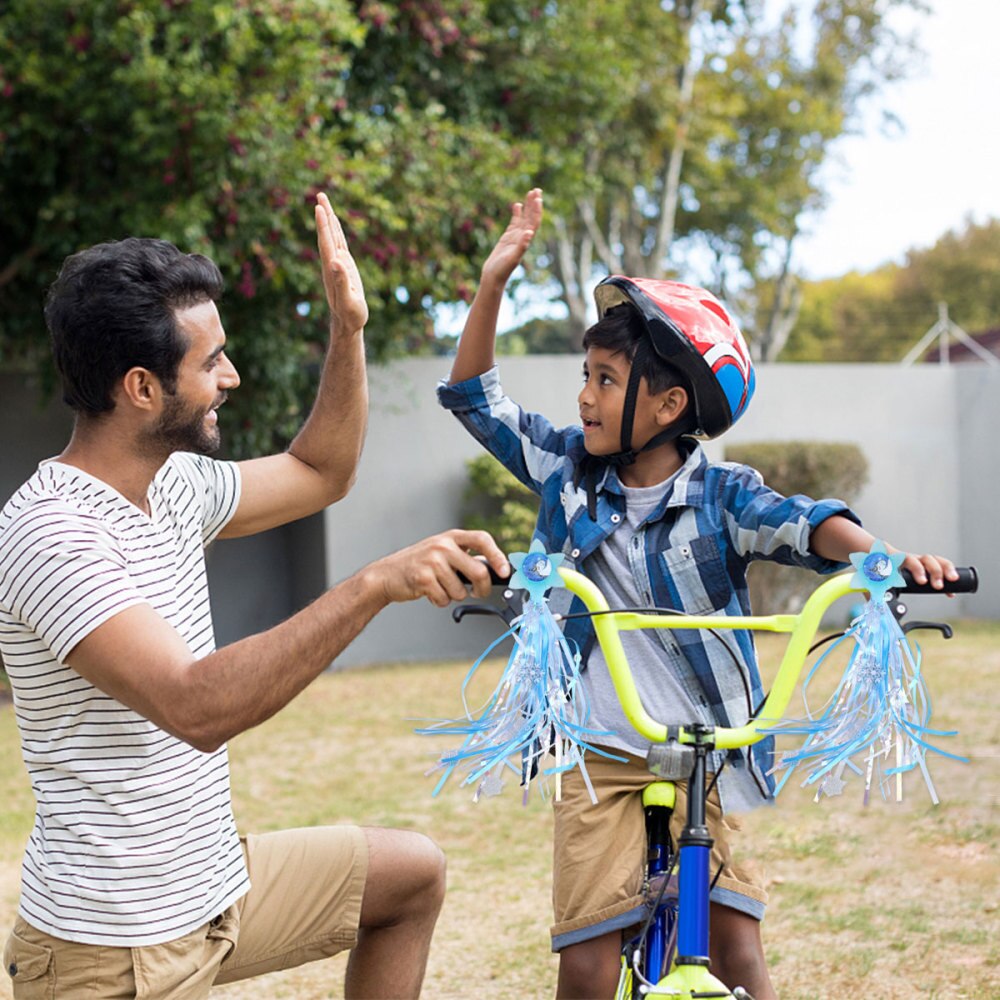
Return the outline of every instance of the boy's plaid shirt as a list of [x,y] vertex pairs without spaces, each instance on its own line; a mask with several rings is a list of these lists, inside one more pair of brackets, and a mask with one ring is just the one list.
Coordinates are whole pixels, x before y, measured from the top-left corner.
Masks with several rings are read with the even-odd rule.
[[[753,559],[766,559],[828,573],[845,567],[809,553],[811,529],[836,513],[860,522],[841,500],[814,501],[802,495],[786,498],[767,487],[754,469],[733,463],[709,464],[700,446],[685,439],[681,449],[689,449],[684,464],[668,484],[662,498],[629,544],[630,563],[638,589],[648,606],[672,608],[692,614],[750,615],[746,568]],[[609,467],[597,485],[597,521],[588,516],[585,485],[574,486],[575,464],[586,456],[581,427],[556,428],[543,416],[526,412],[502,393],[496,367],[482,376],[449,386],[443,380],[438,387],[439,402],[454,413],[471,434],[524,484],[541,497],[535,536],[550,552],[565,552],[568,562],[586,573],[586,560],[623,520],[625,501],[616,472]],[[704,707],[703,723],[720,726],[742,726],[764,697],[751,631],[727,630],[747,671],[741,680],[732,659],[713,635],[697,630],[657,631],[666,645],[679,655],[680,679],[694,704]],[[769,738],[753,747],[753,768],[747,769],[745,752],[731,752],[718,786],[727,812],[752,807],[773,791],[772,767],[773,739]],[[578,645],[584,663],[596,636],[588,619],[567,621],[564,634]],[[572,610],[585,610],[577,600]]]

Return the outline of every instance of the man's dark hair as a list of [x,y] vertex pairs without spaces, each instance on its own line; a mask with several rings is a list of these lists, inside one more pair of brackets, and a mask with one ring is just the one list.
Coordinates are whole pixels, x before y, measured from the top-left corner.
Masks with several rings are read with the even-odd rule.
[[178,366],[188,346],[176,323],[174,311],[221,297],[223,286],[221,273],[213,262],[200,254],[185,254],[167,240],[132,238],[99,244],[67,257],[47,296],[45,311],[56,366],[62,380],[64,401],[78,413],[97,415],[114,409],[112,391],[117,381],[133,367],[144,367],[157,376],[169,394],[175,391]]
[[[598,347],[613,353],[622,353],[631,365],[635,359],[637,348],[642,339],[648,336],[642,318],[634,308],[626,303],[609,308],[601,318],[586,331],[583,338],[583,349]],[[661,358],[654,350],[648,350],[645,370],[639,373],[647,379],[648,391],[653,395],[675,386],[680,386],[686,390],[692,404],[694,399],[689,381],[681,371]]]

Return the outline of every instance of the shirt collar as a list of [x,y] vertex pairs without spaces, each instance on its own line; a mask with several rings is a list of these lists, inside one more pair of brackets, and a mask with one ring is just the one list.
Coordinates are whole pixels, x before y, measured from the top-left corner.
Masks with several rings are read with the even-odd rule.
[[[701,507],[704,502],[704,483],[707,459],[699,442],[692,438],[684,437],[677,440],[677,446],[684,458],[683,464],[674,476],[662,503],[657,507],[658,514],[670,507],[690,506]],[[605,466],[596,487],[598,493],[605,492],[619,496],[624,495],[617,471],[613,466]],[[570,450],[569,456],[575,463],[587,455],[581,439]]]

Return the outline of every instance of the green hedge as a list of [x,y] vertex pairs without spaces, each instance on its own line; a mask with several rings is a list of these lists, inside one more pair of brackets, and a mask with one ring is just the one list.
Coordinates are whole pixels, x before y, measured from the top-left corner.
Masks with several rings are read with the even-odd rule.
[[527,551],[531,541],[538,510],[538,497],[520,482],[490,454],[483,454],[466,462],[469,477],[464,496],[463,527],[489,531],[504,552]]
[[836,497],[852,504],[868,480],[868,463],[860,447],[851,443],[805,441],[772,442],[729,445],[725,450],[725,460],[748,465],[758,470],[768,485],[784,495],[804,494],[813,498]]
[[[768,485],[786,496],[804,494],[813,498],[838,498],[852,505],[868,480],[868,462],[860,447],[852,443],[805,441],[769,442],[730,445],[725,448],[725,460],[749,465],[759,471]],[[781,613],[798,611],[804,599],[819,581],[815,575],[792,567],[758,561],[751,565],[748,575],[751,603],[757,613]]]

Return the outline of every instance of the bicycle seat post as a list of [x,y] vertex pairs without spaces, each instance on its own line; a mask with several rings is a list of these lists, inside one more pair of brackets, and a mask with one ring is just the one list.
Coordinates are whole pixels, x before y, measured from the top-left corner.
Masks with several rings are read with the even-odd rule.
[[685,728],[688,735],[694,738],[695,759],[687,790],[688,800],[686,824],[679,838],[680,867],[679,908],[684,917],[679,926],[676,964],[709,967],[709,890],[710,856],[713,840],[708,831],[706,819],[706,790],[707,754],[714,746],[714,729],[700,724]]

